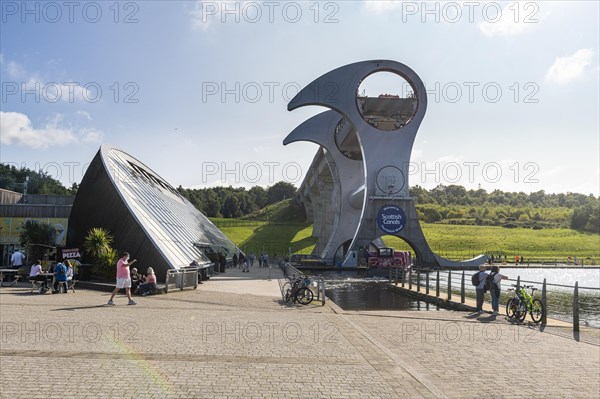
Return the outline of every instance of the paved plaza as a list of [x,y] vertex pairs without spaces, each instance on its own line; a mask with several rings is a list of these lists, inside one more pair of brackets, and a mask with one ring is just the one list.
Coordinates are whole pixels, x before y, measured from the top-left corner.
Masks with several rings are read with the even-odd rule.
[[128,307],[125,295],[116,296],[114,307],[105,306],[109,293],[86,290],[57,295],[33,295],[23,282],[17,287],[0,287],[1,346],[0,353],[0,389],[2,398],[327,398],[531,398],[597,398],[600,392],[600,342],[580,342],[525,326],[511,325],[501,318],[470,317],[464,312],[408,311],[344,312],[333,304],[286,307],[280,303],[277,278],[283,277],[278,269],[271,269],[272,279],[268,280],[268,270],[255,267],[247,274],[233,268],[193,290],[137,298],[138,305]]

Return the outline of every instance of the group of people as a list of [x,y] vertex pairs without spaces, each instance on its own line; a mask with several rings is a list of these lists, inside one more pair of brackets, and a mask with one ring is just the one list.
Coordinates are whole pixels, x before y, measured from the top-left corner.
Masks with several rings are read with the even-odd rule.
[[[73,285],[74,271],[73,265],[67,259],[63,262],[58,262],[53,268],[49,266],[48,273],[52,273],[52,293],[58,293],[62,286],[65,291],[69,288],[69,281]],[[50,275],[44,272],[41,265],[41,260],[37,260],[31,268],[29,276],[30,281],[37,281],[41,284],[40,292],[46,292],[48,289],[48,278]],[[66,283],[64,285],[60,283]]]
[[143,296],[150,294],[155,292],[157,288],[157,282],[155,273],[152,267],[148,267],[146,274],[146,277],[138,272],[137,268],[132,268],[130,273],[131,279],[131,288],[134,294],[139,294]]
[[490,273],[486,273],[486,265],[479,265],[478,284],[476,287],[476,311],[481,314],[483,311],[483,306],[486,289],[486,281],[489,281],[490,291],[492,302],[493,315],[499,315],[499,301],[501,289],[501,280],[505,280],[509,277],[499,273],[500,270],[498,266],[492,266]]
[[269,258],[268,254],[264,253],[259,256],[259,267],[269,267]]
[[[507,263],[507,255],[503,255],[503,256],[499,254],[496,256],[492,254],[488,258],[488,264],[493,265],[491,264],[498,263]],[[521,264],[525,263],[525,258],[521,255],[515,255],[515,265]]]
[[125,289],[125,292],[128,298],[128,305],[134,305],[138,304],[132,299],[132,286],[135,292],[145,296],[156,291],[157,289],[157,281],[155,273],[152,267],[148,267],[146,276],[145,277],[139,274],[137,268],[129,268],[138,261],[135,259],[129,261],[131,255],[125,251],[117,262],[116,267],[116,285],[107,304],[112,306],[115,305],[113,300],[115,296],[121,289]]

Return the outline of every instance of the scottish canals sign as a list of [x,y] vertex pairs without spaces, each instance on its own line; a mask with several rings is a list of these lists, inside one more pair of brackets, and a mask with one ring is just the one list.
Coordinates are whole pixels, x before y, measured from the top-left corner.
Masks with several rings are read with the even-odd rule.
[[405,213],[403,209],[397,206],[393,205],[386,205],[381,208],[378,213],[377,218],[377,224],[380,229],[386,233],[391,234],[395,234],[401,231],[406,223],[406,217]]

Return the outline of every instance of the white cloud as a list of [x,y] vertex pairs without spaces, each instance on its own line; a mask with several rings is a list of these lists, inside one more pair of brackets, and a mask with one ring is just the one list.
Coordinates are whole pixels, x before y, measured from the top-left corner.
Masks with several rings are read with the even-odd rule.
[[581,77],[584,72],[586,67],[590,65],[593,53],[592,49],[580,49],[570,56],[558,57],[548,70],[545,76],[545,82],[552,84],[565,85]]
[[85,118],[90,121],[92,120],[90,113],[86,112],[87,111],[78,110],[76,113],[76,115],[81,116]]
[[537,15],[537,9],[532,10],[528,9],[528,3],[523,7],[518,2],[512,3],[512,2],[500,10],[499,5],[495,3],[498,9],[495,15],[493,10],[489,10],[486,15],[483,22],[479,23],[478,27],[483,34],[488,37],[501,36],[507,37],[519,35],[534,27],[540,20]]
[[58,113],[41,128],[34,128],[28,116],[24,114],[15,112],[0,112],[0,143],[3,145],[17,145],[27,147],[34,149],[46,149],[52,146],[63,146],[80,143],[99,143],[102,139],[103,133],[95,129],[81,129],[78,131],[70,127],[60,127],[64,117]]
[[365,8],[369,11],[377,14],[381,14],[386,12],[390,12],[402,6],[402,1],[391,1],[368,0],[364,1]]
[[88,101],[97,97],[94,89],[89,90],[79,84],[80,83],[70,81],[60,82],[48,82],[40,77],[35,73],[30,73],[20,64],[12,60],[6,60],[2,57],[1,63],[9,78],[16,81],[10,83],[20,85],[21,93],[35,93],[37,99],[41,99],[45,102],[53,103],[61,101],[72,103],[79,101]]
[[21,79],[25,77],[26,76],[26,72],[22,66],[13,61],[9,61],[6,66],[7,72],[9,77],[13,79]]

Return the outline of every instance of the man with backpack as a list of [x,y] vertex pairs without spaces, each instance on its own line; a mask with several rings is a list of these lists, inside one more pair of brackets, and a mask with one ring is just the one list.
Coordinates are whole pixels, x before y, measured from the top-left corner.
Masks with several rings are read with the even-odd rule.
[[[485,290],[485,286],[486,280],[489,274],[485,272],[486,268],[485,264],[479,266],[479,272],[472,276],[472,281],[473,285],[476,285],[476,309],[479,314],[483,314],[483,306]],[[474,283],[477,282],[477,284]]]
[[493,313],[495,316],[499,315],[499,308],[500,288],[500,284],[502,279],[508,279],[508,277],[499,273],[499,266],[493,266],[490,273],[486,279],[485,289],[490,291],[492,302]]

